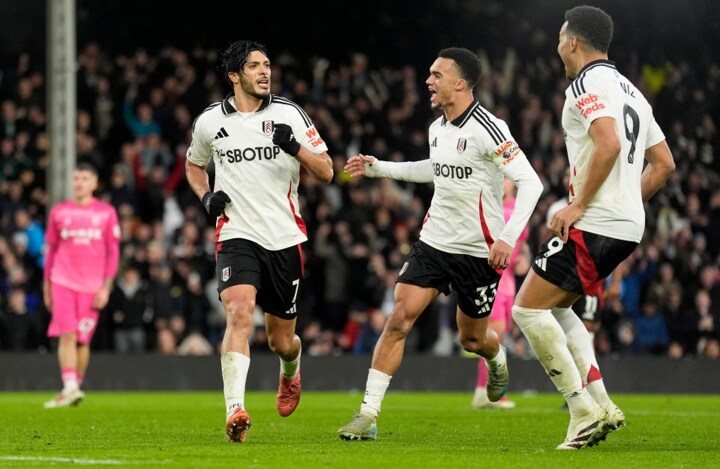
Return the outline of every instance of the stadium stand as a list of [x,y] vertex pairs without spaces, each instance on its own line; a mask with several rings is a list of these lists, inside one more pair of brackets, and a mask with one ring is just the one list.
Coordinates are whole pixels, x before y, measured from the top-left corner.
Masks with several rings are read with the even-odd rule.
[[[129,52],[116,50],[99,42],[79,43],[77,157],[98,166],[103,184],[98,196],[116,206],[122,225],[122,270],[139,272],[139,286],[129,287],[120,279],[93,341],[93,350],[198,355],[217,353],[225,316],[215,294],[213,227],[184,179],[185,155],[193,119],[210,103],[221,100],[229,89],[216,66],[217,50],[210,47],[161,46],[154,51],[139,45]],[[301,206],[311,240],[305,244],[306,277],[299,303],[299,327],[307,354],[319,356],[370,352],[392,304],[392,282],[418,232],[433,191],[431,185],[384,181],[374,184],[348,180],[341,172],[346,156],[360,152],[395,161],[413,161],[426,157],[426,124],[432,119],[423,85],[427,63],[387,65],[384,59],[358,50],[341,58],[296,55],[282,51],[273,56],[273,92],[291,98],[308,110],[335,161],[335,181],[326,187],[305,176],[301,184]],[[602,305],[602,326],[595,339],[599,355],[666,355],[673,358],[700,356],[716,360],[720,355],[720,82],[720,64],[710,42],[690,57],[681,50],[630,54],[626,50],[641,50],[640,38],[631,46],[614,44],[619,67],[649,96],[678,166],[667,185],[647,206],[647,231],[642,245],[624,265],[621,296]],[[44,56],[39,52],[23,52],[2,56],[0,88],[0,350],[47,351],[53,346],[44,336],[49,316],[42,303],[42,232],[48,210],[46,189],[47,147]],[[476,96],[493,113],[506,120],[543,181],[545,191],[530,224],[529,255],[547,233],[544,225],[546,209],[566,192],[562,179],[567,163],[559,120],[566,81],[554,49],[554,35],[526,20],[519,25],[529,44],[505,49],[460,44],[478,50],[486,69]],[[452,297],[438,299],[422,317],[409,341],[408,351],[444,355],[458,352],[453,340],[454,304]],[[531,353],[517,328],[509,336],[508,348],[515,357],[526,357]],[[253,349],[267,351],[261,326],[253,338]],[[509,14],[498,13],[500,25],[516,19]],[[497,25],[484,35],[503,37]],[[128,345],[128,336],[141,337]]]

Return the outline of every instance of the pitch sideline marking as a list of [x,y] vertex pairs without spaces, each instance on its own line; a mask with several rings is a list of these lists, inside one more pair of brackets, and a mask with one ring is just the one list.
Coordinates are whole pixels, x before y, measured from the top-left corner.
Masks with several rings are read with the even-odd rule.
[[82,465],[90,465],[94,464],[101,465],[154,464],[166,464],[170,462],[169,460],[153,460],[131,461],[125,460],[103,459],[74,458],[60,457],[23,456],[22,456],[0,456],[0,460],[11,461],[41,462],[64,463],[70,463]]

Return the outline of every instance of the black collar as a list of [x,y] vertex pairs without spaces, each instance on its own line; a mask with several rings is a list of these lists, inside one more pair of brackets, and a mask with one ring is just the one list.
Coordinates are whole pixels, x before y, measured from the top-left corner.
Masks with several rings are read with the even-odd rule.
[[[234,96],[234,92],[230,92],[225,98],[222,102],[222,107],[223,113],[227,116],[237,112],[236,108],[232,105],[232,100]],[[272,99],[272,95],[269,95],[263,99],[260,107],[255,112],[261,111],[267,107],[271,103]]]
[[616,68],[615,63],[616,62],[604,59],[597,59],[599,60],[592,61],[588,63],[578,72],[577,77],[581,77],[579,76],[588,69],[594,66],[599,64],[603,64],[608,65],[614,68]]
[[[456,118],[449,122],[454,126],[459,127],[466,119],[469,114],[479,105],[479,101],[474,100],[463,113]],[[444,126],[448,122],[444,115],[443,115],[441,123]]]

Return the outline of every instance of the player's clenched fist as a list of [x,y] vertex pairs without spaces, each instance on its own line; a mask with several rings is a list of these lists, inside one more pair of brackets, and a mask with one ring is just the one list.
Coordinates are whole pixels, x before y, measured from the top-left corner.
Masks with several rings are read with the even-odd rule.
[[272,139],[274,144],[278,145],[285,152],[292,156],[297,156],[300,150],[300,144],[295,138],[290,125],[279,123],[274,125],[274,131]]
[[202,196],[202,204],[209,215],[213,218],[219,217],[223,212],[225,208],[225,205],[231,201],[228,195],[222,191],[213,192],[209,191]]

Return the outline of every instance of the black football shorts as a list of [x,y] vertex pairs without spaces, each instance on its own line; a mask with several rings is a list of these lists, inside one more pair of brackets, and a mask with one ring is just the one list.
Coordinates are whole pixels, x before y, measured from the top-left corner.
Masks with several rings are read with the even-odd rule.
[[397,282],[409,284],[427,288],[434,288],[447,295],[454,290],[457,291],[458,305],[462,312],[471,318],[480,318],[488,316],[491,312],[501,274],[490,267],[487,258],[483,258],[466,255],[447,253],[434,248],[420,240],[414,245],[411,253],[402,268],[398,276]]
[[251,241],[243,239],[233,239],[219,243],[217,253],[216,273],[218,280],[218,294],[227,288],[236,285],[247,284],[255,286],[258,292],[256,302],[265,312],[286,319],[294,319],[297,315],[296,301],[303,273],[302,253],[300,245],[290,247],[277,251],[270,251]]
[[584,295],[596,296],[603,280],[637,247],[637,243],[617,239],[583,231],[571,227],[567,243],[563,244],[560,238],[556,236],[544,243],[536,257],[532,266],[535,273],[551,283],[566,291]]

